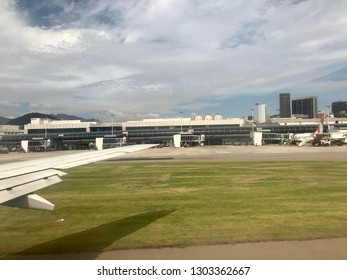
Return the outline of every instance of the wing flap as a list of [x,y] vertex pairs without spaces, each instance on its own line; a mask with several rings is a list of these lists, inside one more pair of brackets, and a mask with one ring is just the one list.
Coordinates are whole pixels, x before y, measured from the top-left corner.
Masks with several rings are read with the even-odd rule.
[[40,196],[36,194],[28,194],[30,195],[25,195],[3,203],[3,205],[13,207],[26,208],[40,210],[53,211],[54,209],[54,204],[53,204]]
[[58,183],[62,181],[60,177],[57,175],[52,175],[54,176],[47,177],[40,179],[8,189],[7,189],[0,191],[0,204],[1,204],[14,199],[25,195],[30,194],[36,191],[51,185]]
[[17,187],[21,185],[36,181],[41,179],[50,177],[55,175],[62,176],[66,175],[67,173],[54,169],[47,169],[49,170],[45,170],[16,176],[11,177],[4,179],[1,180],[1,182],[0,191]]

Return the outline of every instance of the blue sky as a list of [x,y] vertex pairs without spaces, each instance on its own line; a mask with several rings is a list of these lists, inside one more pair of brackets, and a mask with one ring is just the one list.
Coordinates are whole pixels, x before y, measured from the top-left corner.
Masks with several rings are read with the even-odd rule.
[[266,103],[270,114],[275,114],[278,107],[279,93],[289,92],[293,98],[305,96],[318,96],[319,106],[322,111],[334,101],[347,100],[347,2],[343,0],[328,1],[324,0],[210,0],[138,0],[116,1],[88,0],[3,0],[0,4],[0,62],[2,70],[0,74],[0,116],[15,116],[34,111],[46,113],[64,113],[109,120],[112,113],[118,121],[158,117],[179,117],[181,111],[187,117],[193,114],[221,114],[225,117],[240,117],[249,115],[254,103]]

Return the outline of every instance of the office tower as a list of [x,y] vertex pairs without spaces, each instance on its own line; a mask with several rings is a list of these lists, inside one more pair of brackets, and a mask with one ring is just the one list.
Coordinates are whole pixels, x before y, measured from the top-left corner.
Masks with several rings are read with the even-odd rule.
[[347,113],[347,101],[337,101],[332,103],[332,112],[336,117],[345,116]]
[[318,105],[317,98],[316,96],[312,96],[310,97],[306,97],[295,99],[292,100],[292,114],[297,116],[300,117],[313,118],[317,118],[318,116]]
[[291,110],[290,93],[281,93],[279,96],[279,105],[280,105],[279,109],[280,117],[283,118],[290,118],[292,113]]

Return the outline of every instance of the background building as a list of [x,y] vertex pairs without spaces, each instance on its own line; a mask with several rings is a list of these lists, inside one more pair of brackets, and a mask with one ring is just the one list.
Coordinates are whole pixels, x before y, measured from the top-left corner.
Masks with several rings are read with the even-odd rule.
[[337,102],[333,102],[332,105],[332,112],[335,117],[342,117],[346,116],[347,112],[347,101],[339,101]]
[[[119,123],[82,122],[70,121],[61,121],[42,119],[32,119],[32,123],[25,125],[25,133],[6,133],[0,134],[0,153],[3,146],[9,151],[21,151],[24,142],[28,151],[70,150],[89,149],[96,147],[109,148],[127,144],[156,143],[162,146],[172,146],[175,135],[180,135],[183,143],[190,145],[200,144],[213,145],[246,145],[255,144],[260,145],[285,143],[289,138],[289,134],[315,132],[320,119],[306,119],[285,118],[271,119],[271,122],[259,123],[255,125],[252,119],[249,121],[237,118],[229,118],[225,119],[220,115],[212,115],[202,116],[198,115],[194,119],[188,118],[146,119],[139,121],[130,121]],[[329,118],[328,120],[337,130],[347,132],[347,118]]]
[[280,118],[290,118],[292,114],[291,110],[290,93],[281,93],[279,96],[279,103],[280,107],[279,108]]
[[266,121],[266,104],[257,104],[258,106],[258,115],[257,122],[260,123],[265,123]]
[[312,96],[310,97],[306,97],[295,99],[292,100],[292,114],[296,116],[310,118],[317,118],[318,116],[318,105],[317,98],[316,96]]

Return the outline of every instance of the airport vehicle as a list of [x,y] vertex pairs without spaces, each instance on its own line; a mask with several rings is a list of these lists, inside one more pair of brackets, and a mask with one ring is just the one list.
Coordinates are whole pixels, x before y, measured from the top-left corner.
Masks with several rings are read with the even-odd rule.
[[345,144],[346,142],[346,136],[347,136],[345,133],[343,137],[339,137],[337,138],[331,137],[330,142],[332,143],[329,145],[336,145],[341,146]]
[[5,154],[9,153],[9,149],[5,147],[1,147],[0,145],[0,154]]
[[347,133],[344,131],[339,130],[334,127],[328,127],[328,135],[326,136],[326,140],[330,142],[329,144],[332,145],[336,145],[341,146],[346,143],[346,139]]
[[329,132],[328,134],[322,137],[319,141],[315,142],[312,143],[313,146],[317,145],[320,146],[330,146],[334,145],[341,146],[345,144],[346,137],[345,135],[340,137],[338,136],[332,136],[331,132],[330,134]]
[[81,153],[58,156],[48,158],[10,163],[0,165],[0,205],[41,210],[54,210],[55,205],[33,192],[62,181],[60,177],[68,174],[61,170],[73,167],[104,160],[129,153],[151,148],[158,145],[153,144],[144,144],[140,145],[134,145],[96,151],[86,151]]

